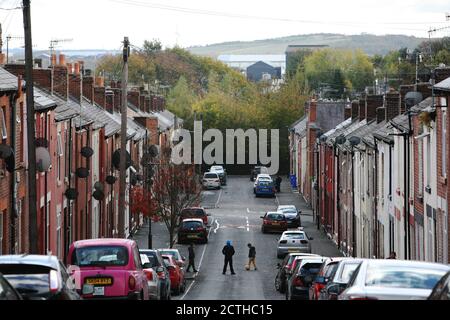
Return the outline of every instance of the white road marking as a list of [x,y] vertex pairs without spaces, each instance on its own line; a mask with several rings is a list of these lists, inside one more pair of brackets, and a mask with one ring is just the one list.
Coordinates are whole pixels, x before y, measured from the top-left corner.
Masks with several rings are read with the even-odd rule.
[[217,231],[220,227],[220,225],[217,219],[215,221],[217,227],[214,229],[214,233],[217,233]]
[[246,228],[247,232],[251,231],[249,229],[249,219],[250,218],[246,217]]
[[215,208],[218,208],[218,205],[221,199],[222,193],[223,193],[223,189],[221,189],[219,195],[218,199],[215,205]]
[[278,205],[279,207],[280,205],[280,203],[277,195],[275,194],[276,201]]
[[[208,244],[209,243],[205,244],[201,257],[199,263],[197,270],[199,273],[200,271],[203,260]],[[196,275],[194,275],[194,279],[187,289],[184,294],[180,299],[182,301],[189,292],[196,280],[195,279]],[[208,239],[210,234],[212,229],[210,229],[208,233]],[[216,222],[218,225],[217,219]]]

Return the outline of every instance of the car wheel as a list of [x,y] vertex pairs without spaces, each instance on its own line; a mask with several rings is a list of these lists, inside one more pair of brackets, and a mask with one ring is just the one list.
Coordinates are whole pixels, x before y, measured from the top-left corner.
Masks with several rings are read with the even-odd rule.
[[279,259],[283,259],[285,257],[283,255],[277,254],[277,258]]
[[286,287],[285,282],[281,281],[280,282],[280,293],[286,293]]
[[181,290],[182,283],[181,285],[181,282],[177,288],[176,286],[176,289],[174,291],[174,295],[176,295],[176,296],[180,294]]
[[275,287],[278,292],[280,292],[280,281],[278,277],[276,277],[275,280]]

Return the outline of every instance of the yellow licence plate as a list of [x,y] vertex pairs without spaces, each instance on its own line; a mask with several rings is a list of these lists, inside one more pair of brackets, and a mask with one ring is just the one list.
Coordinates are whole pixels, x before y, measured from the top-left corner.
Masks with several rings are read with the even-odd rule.
[[112,278],[89,278],[85,280],[85,283],[91,285],[112,285]]

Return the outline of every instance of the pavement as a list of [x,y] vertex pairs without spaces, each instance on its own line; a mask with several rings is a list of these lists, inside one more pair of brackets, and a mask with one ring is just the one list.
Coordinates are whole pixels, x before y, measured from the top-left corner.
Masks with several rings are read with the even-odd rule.
[[[287,181],[283,181],[280,192],[276,198],[256,198],[253,192],[253,184],[247,176],[229,176],[227,186],[223,186],[221,190],[204,191],[202,195],[202,204],[211,215],[210,220],[209,240],[206,245],[195,245],[197,274],[188,273],[188,285],[185,293],[173,298],[183,300],[282,300],[286,297],[275,290],[274,282],[278,264],[281,260],[277,259],[276,250],[280,234],[262,234],[261,229],[262,217],[266,211],[275,210],[278,205],[294,204],[298,209],[302,210],[302,224],[308,236],[313,237],[312,244],[312,252],[327,256],[338,256],[342,255],[332,241],[328,239],[322,231],[318,230],[313,221],[312,211],[298,193],[294,193]],[[231,240],[236,252],[233,262],[236,275],[231,275],[229,269],[226,274],[222,275],[223,261],[222,249],[227,240]],[[153,244],[154,248],[168,247],[169,238],[164,223],[152,223]],[[244,267],[247,263],[248,252],[247,243],[252,243],[256,248],[256,257],[257,271],[246,271]],[[148,226],[144,225],[133,237],[137,242],[140,248],[147,248],[148,236]],[[177,245],[173,246],[179,249],[182,255],[187,255],[187,245]]]

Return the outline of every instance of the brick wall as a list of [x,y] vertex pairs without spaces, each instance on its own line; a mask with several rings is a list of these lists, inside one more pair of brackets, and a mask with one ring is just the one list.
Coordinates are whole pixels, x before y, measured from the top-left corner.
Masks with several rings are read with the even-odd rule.
[[94,101],[94,78],[89,76],[90,77],[83,77],[83,96],[89,100],[92,104]]
[[81,97],[81,79],[80,75],[72,74],[70,74],[69,77],[69,93],[72,98],[78,101],[80,101]]
[[377,118],[377,108],[382,107],[384,98],[382,95],[368,95],[366,98],[366,118],[368,122]]
[[386,94],[385,102],[386,114],[386,119],[387,121],[391,120],[400,114],[400,96],[399,92],[393,91],[392,91]]
[[360,101],[359,99],[359,110],[358,117],[359,121],[362,121],[366,119],[366,103],[365,99],[361,99]]
[[443,134],[442,127],[443,123],[442,122],[443,118],[441,109],[437,107],[436,115],[437,113],[436,122],[436,129],[437,133],[436,137],[437,147],[437,190],[438,196],[447,199],[447,180],[443,172],[443,148],[442,141],[443,143],[442,134]]
[[103,108],[106,109],[106,97],[105,88],[103,87],[94,87],[94,99],[95,103],[96,103]]
[[67,99],[69,94],[69,88],[68,84],[69,80],[67,67],[65,66],[54,66],[54,72],[53,70],[54,80],[54,85],[53,90],[64,98]]
[[356,121],[359,117],[359,101],[357,100],[353,100],[351,106],[351,115],[352,121]]
[[128,91],[127,96],[128,102],[132,104],[138,108],[139,110],[140,108],[140,95],[139,91]]

